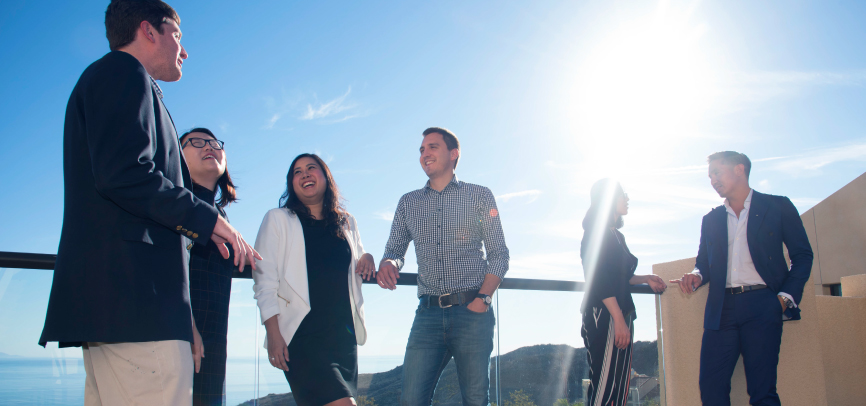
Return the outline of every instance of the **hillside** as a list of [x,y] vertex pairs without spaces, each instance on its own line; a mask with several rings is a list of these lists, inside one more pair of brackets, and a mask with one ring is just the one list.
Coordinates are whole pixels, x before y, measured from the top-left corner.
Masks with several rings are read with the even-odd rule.
[[[565,345],[544,344],[520,348],[499,357],[501,395],[503,399],[508,399],[510,394],[522,389],[532,402],[540,406],[554,405],[555,400],[565,398],[572,402],[583,399],[582,380],[588,377],[588,366],[586,362],[586,350]],[[364,396],[368,399],[374,399],[377,406],[398,405],[401,391],[402,375],[402,365],[389,371],[372,374],[360,374],[358,396]],[[452,360],[444,370],[434,396],[434,404],[438,406],[458,406],[462,404],[455,366]],[[639,373],[658,377],[657,343],[653,342],[635,342],[633,354],[633,369]],[[296,406],[290,394],[272,394],[259,399],[258,405],[263,406],[287,405]],[[497,356],[491,360],[491,401],[495,401],[497,390],[497,383],[495,379]],[[241,404],[252,406],[252,400]]]

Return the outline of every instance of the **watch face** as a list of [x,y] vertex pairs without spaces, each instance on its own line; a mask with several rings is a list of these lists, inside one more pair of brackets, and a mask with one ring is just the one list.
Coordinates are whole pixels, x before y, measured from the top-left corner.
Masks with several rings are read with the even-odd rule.
[[485,296],[482,300],[485,302],[483,303],[490,304],[492,302],[492,298],[489,296]]

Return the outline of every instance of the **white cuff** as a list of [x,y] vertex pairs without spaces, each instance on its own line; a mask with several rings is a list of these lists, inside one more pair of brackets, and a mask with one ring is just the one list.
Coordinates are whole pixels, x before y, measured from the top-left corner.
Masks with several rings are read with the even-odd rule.
[[697,269],[696,269],[691,272],[692,275],[697,275],[701,280],[702,281],[703,279],[701,274],[699,270]]
[[798,308],[798,304],[794,301],[793,297],[789,294],[784,292],[780,292],[779,291],[778,296],[782,296],[790,300],[793,305],[794,308]]

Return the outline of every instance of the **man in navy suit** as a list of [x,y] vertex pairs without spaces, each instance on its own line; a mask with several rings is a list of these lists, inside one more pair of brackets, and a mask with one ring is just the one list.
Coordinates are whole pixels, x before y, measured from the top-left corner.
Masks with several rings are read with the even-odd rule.
[[201,345],[191,348],[194,338],[188,287],[188,250],[193,244],[214,241],[227,259],[229,242],[235,253],[235,264],[243,269],[245,262],[255,266],[256,253],[210,203],[198,200],[188,188],[191,179],[180,150],[175,127],[162,99],[162,92],[155,80],[170,82],[181,79],[181,66],[187,54],[181,43],[180,19],[170,6],[158,0],[112,0],[105,14],[105,24],[111,52],[87,67],[70,95],[66,113],[63,144],[64,160],[64,218],[44,329],[39,344],[58,341],[61,347],[81,345],[85,357],[85,405],[157,404],[190,405],[194,355],[201,356]]
[[[759,193],[749,187],[750,159],[743,154],[726,150],[708,156],[711,186],[726,200],[724,204],[703,217],[699,250],[694,271],[675,281],[684,293],[689,294],[702,285],[710,283],[705,311],[699,381],[702,403],[706,405],[730,405],[731,378],[738,359],[742,354],[751,405],[781,405],[776,389],[777,373],[783,320],[800,320],[799,304],[812,267],[813,255],[809,241],[797,210],[788,198]],[[783,243],[787,248],[791,263],[789,269],[783,253]]]

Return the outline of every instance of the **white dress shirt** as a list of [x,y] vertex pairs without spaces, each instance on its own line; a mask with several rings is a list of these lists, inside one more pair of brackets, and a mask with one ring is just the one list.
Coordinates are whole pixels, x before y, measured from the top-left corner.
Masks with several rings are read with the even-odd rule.
[[[726,288],[766,284],[755,268],[748,245],[747,228],[748,230],[749,211],[753,194],[751,189],[744,203],[744,207],[738,215],[731,207],[727,199],[723,202],[727,213],[728,254]],[[779,292],[778,295],[788,298],[792,302],[794,307],[798,307],[792,296],[784,292]],[[693,273],[702,278],[699,270],[695,269]]]
[[727,215],[728,254],[726,288],[766,284],[757,271],[752,260],[748,245],[747,234],[750,207],[753,191],[750,191],[744,203],[744,207],[738,215],[731,207],[727,199],[724,203]]

